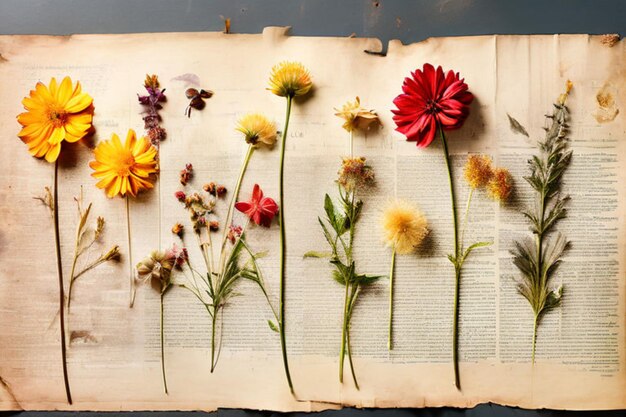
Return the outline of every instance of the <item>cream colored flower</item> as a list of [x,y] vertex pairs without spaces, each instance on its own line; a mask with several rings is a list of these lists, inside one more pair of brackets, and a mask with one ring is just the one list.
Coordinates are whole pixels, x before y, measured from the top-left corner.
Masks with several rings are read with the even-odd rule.
[[253,145],[257,145],[259,142],[271,148],[275,144],[277,137],[277,130],[275,124],[263,115],[259,113],[250,113],[243,116],[238,120],[236,130],[244,134],[246,142]]
[[284,61],[272,67],[269,83],[269,89],[273,94],[284,97],[291,97],[304,95],[308,93],[312,87],[312,83],[310,75],[308,71],[301,63],[297,62]]
[[388,204],[383,213],[382,220],[382,225],[384,234],[383,239],[388,246],[394,249],[399,254],[408,254],[414,251],[423,241],[429,232],[427,220],[420,210],[413,204],[403,200],[394,200]]
[[349,101],[340,108],[342,109],[335,109],[335,115],[345,120],[345,123],[341,126],[349,132],[356,130],[365,130],[369,128],[372,123],[380,122],[377,114],[372,110],[368,110],[362,107],[361,106],[359,97],[356,97],[354,102]]

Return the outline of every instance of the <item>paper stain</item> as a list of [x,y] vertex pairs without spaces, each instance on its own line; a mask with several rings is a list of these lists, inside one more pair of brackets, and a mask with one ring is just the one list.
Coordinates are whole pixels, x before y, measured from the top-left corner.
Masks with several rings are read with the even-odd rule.
[[1,53],[0,55],[0,63],[8,62],[8,58],[7,60]]
[[83,331],[77,330],[79,331],[71,331],[70,338],[70,344],[97,344],[98,342],[97,338],[88,331]]
[[191,73],[187,73],[180,75],[171,79],[171,81],[182,81],[185,85],[186,86],[199,86],[200,84],[200,79],[198,75]]
[[607,83],[598,91],[595,97],[598,106],[595,112],[592,114],[598,123],[607,123],[613,121],[619,113],[619,109],[615,101],[615,88],[611,85]]
[[609,47],[613,47],[620,39],[620,35],[618,34],[603,34],[601,38],[601,43],[606,46]]

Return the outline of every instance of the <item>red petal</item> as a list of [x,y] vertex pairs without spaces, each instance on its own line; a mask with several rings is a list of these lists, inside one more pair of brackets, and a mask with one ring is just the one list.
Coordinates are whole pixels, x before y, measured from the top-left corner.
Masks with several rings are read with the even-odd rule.
[[258,184],[255,184],[253,188],[253,190],[251,200],[253,202],[259,202],[263,197],[263,193]]
[[246,214],[246,215],[250,216],[250,214],[248,213],[252,208],[252,204],[248,202],[241,201],[235,203],[235,208],[239,211]]

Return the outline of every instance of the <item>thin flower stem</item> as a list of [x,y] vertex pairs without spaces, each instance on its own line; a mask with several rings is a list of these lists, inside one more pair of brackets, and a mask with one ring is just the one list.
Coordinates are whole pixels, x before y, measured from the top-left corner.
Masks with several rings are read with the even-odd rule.
[[532,352],[531,361],[533,367],[535,363],[536,342],[537,334],[538,317],[539,316],[535,315],[534,320],[533,332],[532,343]]
[[461,245],[460,251],[461,255],[463,253],[464,241],[464,236],[466,229],[469,216],[469,211],[473,194],[475,189],[472,186],[469,193],[463,220],[461,232],[460,247]]
[[353,158],[354,156],[354,137],[353,130],[351,130],[350,133],[350,157]]
[[343,383],[344,363],[346,352],[347,329],[348,325],[349,295],[349,283],[347,280],[345,284],[344,307],[343,315],[342,334],[342,339],[340,348],[339,365],[339,379],[340,383]]
[[391,257],[391,262],[389,278],[390,279],[389,298],[389,322],[388,345],[388,350],[393,350],[393,336],[392,332],[393,326],[393,311],[394,279],[395,263],[396,253],[396,249],[394,245]]
[[350,318],[348,318],[348,321],[346,333],[346,338],[348,357],[351,370],[351,374],[353,379],[353,381],[357,390],[361,390],[360,389],[356,376],[355,372],[352,358],[352,354],[350,340],[350,331],[349,326],[350,326],[349,322]]
[[72,405],[72,400],[67,367],[66,337],[65,330],[65,301],[62,263],[60,241],[59,219],[58,198],[58,172],[59,166],[58,159],[55,163],[54,173],[53,196],[53,213],[54,229],[55,245],[57,269],[59,288],[59,306],[61,350],[63,374],[66,396],[68,404]]
[[130,293],[130,298],[129,307],[133,308],[135,300],[136,294],[135,284],[134,280],[133,271],[132,246],[131,237],[131,229],[130,206],[130,197],[127,193],[125,200],[126,200],[126,215],[127,231],[128,247],[129,269]]
[[284,198],[284,165],[286,141],[293,97],[287,95],[285,123],[282,134],[281,143],[280,171],[279,178],[279,209],[280,243],[280,275],[279,314],[280,316],[279,325],[281,345],[284,367],[287,380],[291,393],[294,394],[294,391],[289,369],[286,343],[285,326],[285,289],[286,247],[285,224],[284,215],[285,211]]
[[248,166],[250,160],[255,148],[252,144],[250,144],[246,153],[236,184],[234,191],[232,195],[231,200],[227,214],[225,223],[224,228],[221,249],[223,254],[226,245],[228,233],[229,228],[231,224],[234,211],[234,206],[237,201],[243,179]]
[[217,320],[218,309],[214,307],[212,318],[212,324],[211,345],[211,367],[210,372],[213,373],[216,365],[215,360],[215,339]]
[[78,250],[78,240],[77,240],[71,269],[69,285],[67,299],[67,312],[69,317],[71,307],[72,293],[73,284],[75,280],[75,271],[77,262],[79,255],[77,252]]
[[162,375],[164,390],[165,394],[168,394],[168,390],[167,383],[165,365],[164,342],[164,299],[165,291],[161,291],[160,300],[160,337],[161,357],[161,361]]
[[460,390],[460,384],[458,360],[458,325],[459,297],[461,270],[459,252],[458,225],[455,194],[454,191],[454,184],[448,148],[445,136],[442,127],[438,127],[442,143],[446,165],[448,173],[453,220],[454,236],[455,282],[454,304],[453,313],[453,363],[456,389]]

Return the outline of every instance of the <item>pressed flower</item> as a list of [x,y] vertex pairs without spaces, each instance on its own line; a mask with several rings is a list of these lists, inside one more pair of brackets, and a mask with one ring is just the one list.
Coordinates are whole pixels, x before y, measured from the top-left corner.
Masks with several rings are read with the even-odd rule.
[[150,256],[138,263],[136,267],[138,278],[145,283],[150,282],[153,289],[160,294],[160,341],[162,378],[164,390],[167,395],[168,392],[165,363],[164,340],[164,297],[167,292],[172,286],[172,274],[175,267],[180,269],[184,263],[189,259],[185,248],[179,248],[176,244],[173,247],[165,251],[153,251]]
[[393,111],[393,119],[397,126],[396,130],[406,136],[408,141],[415,141],[418,147],[427,147],[433,140],[438,128],[445,130],[451,130],[460,128],[469,114],[469,104],[473,101],[473,96],[468,90],[467,84],[460,78],[459,74],[449,70],[446,75],[440,66],[436,69],[430,64],[424,64],[423,69],[418,69],[405,79],[402,88],[403,92],[393,100],[398,109]]
[[153,188],[153,174],[157,174],[157,151],[144,136],[137,140],[134,130],[129,130],[124,145],[115,133],[110,140],[100,142],[94,151],[95,161],[90,162],[90,167],[95,171],[92,176],[100,180],[95,186],[104,190],[109,198],[119,195],[124,196],[128,194],[134,197],[142,190]]
[[375,178],[374,171],[366,162],[366,158],[362,157],[351,158],[343,158],[341,167],[338,173],[338,179],[337,181],[346,191],[351,192],[354,190],[364,188],[373,185]]
[[[474,97],[468,90],[468,86],[460,76],[452,71],[445,73],[441,67],[434,68],[431,64],[425,63],[422,70],[418,69],[403,80],[402,93],[393,100],[397,108],[393,111],[393,119],[397,126],[396,130],[405,135],[408,141],[415,141],[418,147],[428,147],[433,140],[437,132],[440,134],[444,159],[446,163],[450,191],[454,238],[454,252],[447,256],[455,269],[455,288],[454,292],[452,356],[454,370],[455,386],[460,390],[460,382],[458,360],[458,319],[460,282],[463,263],[472,250],[489,243],[482,242],[469,246],[465,252],[462,247],[463,238],[459,239],[459,232],[451,162],[444,130],[460,129],[469,114],[469,107]],[[472,187],[468,200],[468,209],[472,193]]]
[[159,251],[153,251],[150,256],[138,263],[136,267],[138,278],[145,282],[151,282],[154,288],[161,291],[169,285],[172,270],[174,266],[174,258],[165,252]]
[[176,244],[173,244],[171,248],[167,249],[165,253],[167,258],[171,260],[171,262],[174,267],[181,268],[188,261],[189,257],[187,249],[184,247],[180,247]]
[[40,82],[36,85],[35,89],[30,91],[30,95],[21,101],[27,111],[18,115],[17,120],[23,127],[18,136],[27,145],[30,154],[38,158],[44,157],[49,162],[55,162],[59,156],[62,142],[77,142],[87,134],[91,127],[93,114],[92,99],[87,93],[83,93],[79,82],[74,86],[70,78],[66,76],[59,85],[54,77],[47,86]]
[[297,62],[284,61],[272,67],[269,83],[270,87],[268,88],[274,95],[285,97],[291,97],[304,95],[308,93],[312,86],[312,81],[309,72],[301,63]]
[[493,175],[487,186],[487,190],[491,198],[497,201],[504,202],[509,198],[512,191],[513,185],[513,181],[512,177],[510,173],[507,169],[503,168],[497,168],[493,171]]
[[472,189],[477,189],[486,186],[493,176],[493,170],[491,164],[491,158],[485,155],[470,155],[468,158],[464,168],[464,178]]
[[172,233],[180,237],[182,237],[184,233],[184,225],[178,222],[176,223],[175,223],[171,230]]
[[269,227],[273,219],[279,211],[278,206],[272,198],[264,197],[263,193],[258,184],[255,183],[250,201],[240,201],[235,204],[235,208],[250,218],[255,224]]
[[422,213],[415,205],[403,200],[395,200],[389,204],[383,212],[382,222],[385,243],[399,254],[408,254],[414,251],[422,242],[428,233],[428,223],[425,217]]
[[181,185],[186,186],[192,177],[193,175],[193,167],[191,163],[188,163],[183,170],[180,171],[179,178]]
[[279,212],[280,244],[279,303],[277,318],[285,374],[291,393],[295,395],[290,373],[287,349],[285,321],[286,253],[287,249],[286,228],[284,214],[284,174],[286,147],[286,143],[292,106],[294,97],[307,94],[312,88],[311,76],[308,71],[301,63],[284,61],[274,66],[271,71],[268,88],[273,94],[286,98],[285,122],[282,131],[281,138],[279,176],[279,204],[281,208]]
[[356,97],[354,102],[349,101],[339,109],[335,109],[335,115],[341,118],[345,121],[342,127],[349,132],[353,132],[355,130],[365,130],[369,128],[371,124],[379,122],[378,114],[372,110],[365,109],[361,106],[359,97]]
[[247,143],[255,146],[259,143],[271,147],[275,144],[277,137],[277,132],[276,125],[263,115],[258,113],[250,113],[245,115],[238,120],[236,130],[244,134],[245,139]]
[[390,281],[389,300],[389,317],[388,348],[390,351],[393,347],[392,328],[393,330],[393,302],[395,266],[396,254],[408,254],[414,252],[428,234],[428,223],[425,217],[419,209],[413,204],[404,200],[394,200],[388,204],[382,215],[383,238],[385,242],[392,250],[390,272],[389,277]]

